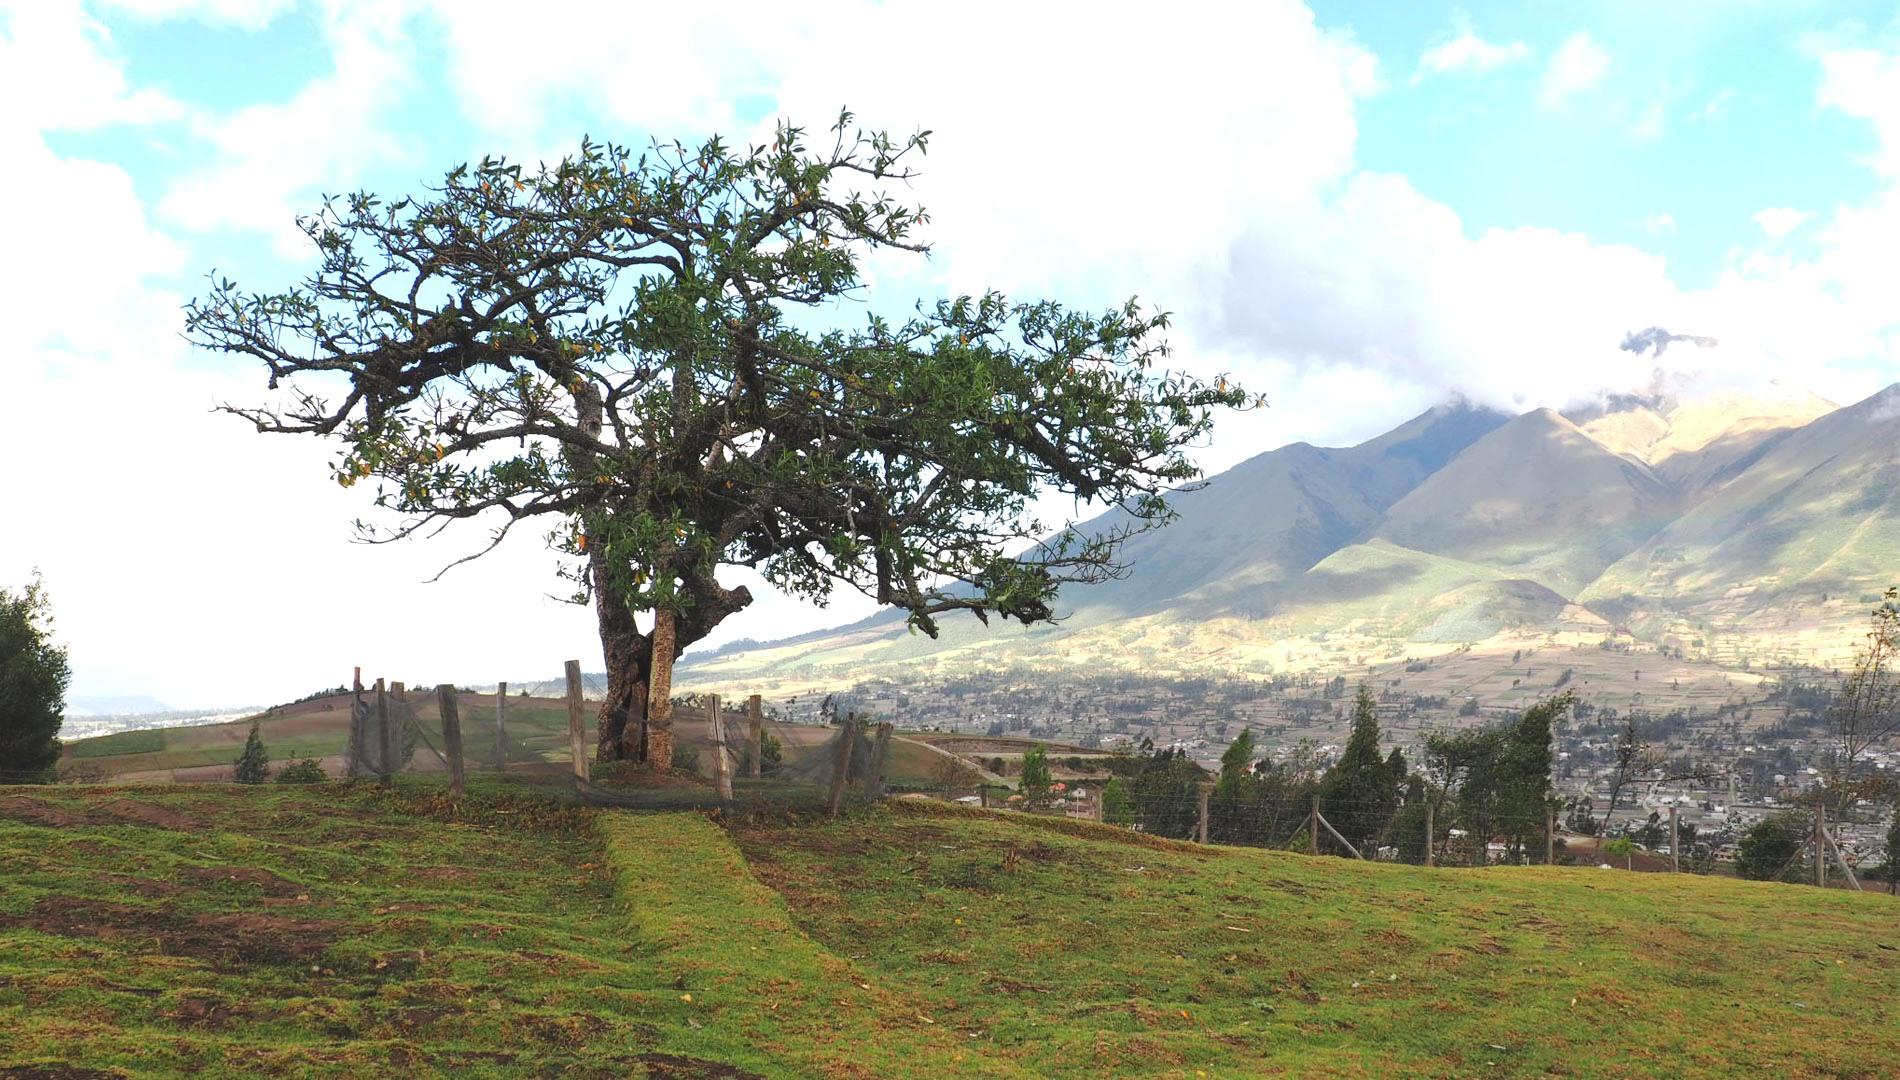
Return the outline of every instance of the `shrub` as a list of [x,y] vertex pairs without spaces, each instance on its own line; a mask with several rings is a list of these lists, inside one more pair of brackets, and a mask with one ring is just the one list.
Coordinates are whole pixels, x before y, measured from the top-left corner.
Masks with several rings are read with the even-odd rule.
[[315,783],[327,780],[327,775],[318,761],[312,758],[308,758],[287,764],[280,770],[276,778],[277,783]]

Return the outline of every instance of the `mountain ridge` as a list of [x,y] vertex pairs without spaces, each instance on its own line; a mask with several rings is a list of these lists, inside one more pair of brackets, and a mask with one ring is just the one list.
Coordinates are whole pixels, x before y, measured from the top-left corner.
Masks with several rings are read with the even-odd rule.
[[[1376,652],[1459,645],[1503,635],[1632,635],[1660,646],[1732,659],[1779,648],[1827,663],[1825,634],[1863,614],[1851,606],[1900,566],[1900,382],[1843,408],[1811,395],[1693,399],[1630,398],[1567,410],[1536,408],[1515,417],[1455,399],[1349,448],[1295,443],[1259,454],[1174,497],[1178,520],[1129,540],[1126,577],[1066,592],[1056,625],[986,629],[971,619],[945,620],[938,641],[906,633],[900,613],[882,613],[842,627],[686,658],[681,679],[728,679],[778,671],[860,671],[888,664],[1071,666],[1081,664],[1167,669],[1182,656],[1220,656],[1236,675],[1267,673],[1304,638],[1351,635]],[[1112,528],[1121,517],[1113,510],[1076,528]]]

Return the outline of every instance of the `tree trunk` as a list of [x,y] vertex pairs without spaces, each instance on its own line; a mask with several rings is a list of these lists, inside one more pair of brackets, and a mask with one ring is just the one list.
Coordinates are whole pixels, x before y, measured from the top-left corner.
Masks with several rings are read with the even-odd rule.
[[645,760],[647,700],[652,650],[652,638],[638,631],[632,610],[610,589],[600,584],[608,580],[600,555],[596,552],[591,558],[595,585],[595,606],[608,679],[607,690],[599,711],[597,761]]
[[655,627],[652,635],[651,670],[647,716],[647,765],[656,771],[665,772],[671,769],[673,751],[672,712],[670,700],[672,667],[676,654],[676,618],[670,610],[662,609],[655,612]]

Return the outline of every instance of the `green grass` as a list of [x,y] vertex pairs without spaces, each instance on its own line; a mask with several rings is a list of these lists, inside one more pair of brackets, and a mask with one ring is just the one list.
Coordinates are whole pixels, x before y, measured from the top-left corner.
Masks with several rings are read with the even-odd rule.
[[125,755],[138,755],[158,753],[166,749],[166,732],[162,729],[148,729],[122,732],[76,741],[71,749],[72,756],[80,758],[95,758]]
[[369,786],[0,789],[0,1069],[93,1069],[109,1075],[849,1077],[1072,1076],[1883,1076],[1900,1053],[1900,904],[1882,895],[1596,869],[1431,870],[1172,843],[1100,826],[903,802],[834,822],[759,817],[723,824],[702,814],[591,812],[524,797],[481,793],[454,808],[420,782],[384,794]]

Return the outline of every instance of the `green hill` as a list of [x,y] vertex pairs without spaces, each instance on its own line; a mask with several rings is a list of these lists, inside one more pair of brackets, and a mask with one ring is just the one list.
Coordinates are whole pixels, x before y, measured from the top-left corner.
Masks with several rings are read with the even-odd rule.
[[327,785],[311,788],[6,788],[0,801],[0,1076],[311,1076],[999,1077],[1507,1076],[1656,1077],[1888,1075],[1900,1047],[1900,902],[1882,895],[1589,868],[1433,870],[1180,844],[1084,823],[903,802],[834,823],[588,811],[482,795],[453,808],[433,795]]

